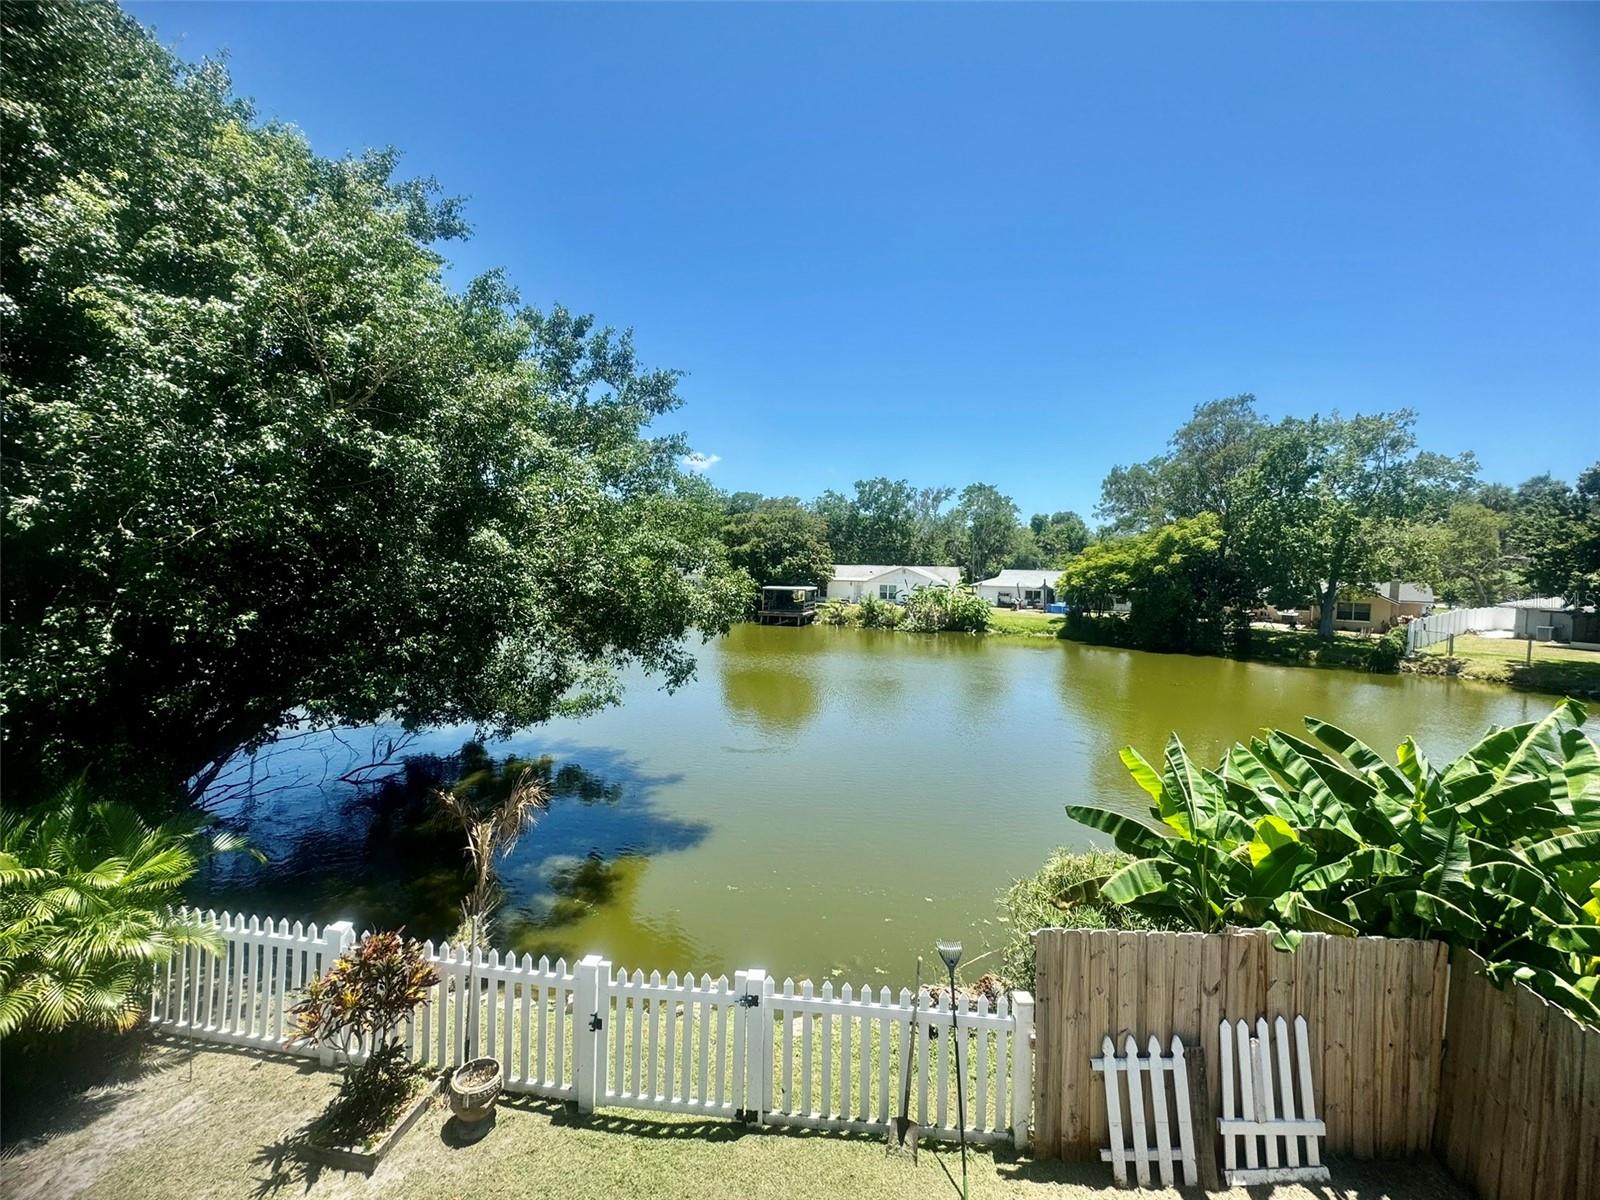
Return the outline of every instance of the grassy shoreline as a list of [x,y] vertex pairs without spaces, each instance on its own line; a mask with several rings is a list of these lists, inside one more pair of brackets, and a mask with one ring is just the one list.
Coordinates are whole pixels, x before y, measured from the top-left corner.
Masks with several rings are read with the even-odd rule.
[[1447,654],[1446,643],[1431,647],[1401,665],[1407,673],[1474,680],[1530,691],[1584,698],[1600,697],[1600,651],[1577,650],[1553,644],[1514,639],[1496,639],[1465,635],[1456,638],[1453,655]]
[[[1443,643],[1399,664],[1399,673],[1468,680],[1550,695],[1589,698],[1600,696],[1600,652],[1576,650],[1547,643],[1535,643],[1529,663],[1527,641],[1483,638],[1468,635],[1457,638],[1454,657],[1447,657]],[[1217,655],[1238,660],[1289,666],[1374,671],[1370,661],[1379,652],[1379,638],[1345,634],[1325,643],[1313,631],[1255,627],[1248,653]],[[1116,645],[1115,641],[1066,631],[1064,617],[996,609],[992,616],[991,635],[1003,637],[1058,638],[1090,645]]]
[[[1522,640],[1480,638],[1468,635],[1457,639],[1455,657],[1446,657],[1442,643],[1398,664],[1398,673],[1466,680],[1555,696],[1600,698],[1600,652],[1577,650],[1545,643],[1535,643],[1531,663],[1526,661],[1528,645]],[[1248,653],[1214,655],[1239,661],[1389,674],[1397,672],[1372,665],[1373,656],[1381,654],[1378,638],[1342,634],[1325,643],[1311,630],[1255,627]],[[1127,648],[1113,639],[1065,630],[1065,617],[1033,611],[994,609],[987,636],[1010,639],[1069,640],[1080,644]]]

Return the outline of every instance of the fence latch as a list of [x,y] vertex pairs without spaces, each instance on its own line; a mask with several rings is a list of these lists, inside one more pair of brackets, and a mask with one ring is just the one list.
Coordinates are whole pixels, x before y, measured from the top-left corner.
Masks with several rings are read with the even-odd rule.
[[753,993],[743,993],[738,998],[738,1003],[741,1007],[750,1008],[758,1007],[760,1003],[760,995]]
[[589,1022],[588,1027],[591,1032],[597,1032],[603,1028],[603,1021],[598,1013],[592,1013]]

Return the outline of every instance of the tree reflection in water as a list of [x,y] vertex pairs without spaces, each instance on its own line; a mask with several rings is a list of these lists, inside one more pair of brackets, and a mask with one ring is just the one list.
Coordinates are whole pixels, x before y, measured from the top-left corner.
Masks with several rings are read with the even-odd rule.
[[[551,795],[550,809],[499,870],[509,900],[492,941],[497,947],[525,953],[569,956],[606,947],[577,944],[587,922],[604,912],[611,927],[634,906],[638,885],[653,855],[691,848],[705,837],[706,826],[658,810],[653,793],[677,779],[648,776],[619,753],[584,751],[597,767],[553,757],[495,756],[480,743],[468,742],[454,755],[409,755],[397,770],[372,784],[351,786],[331,805],[321,788],[274,801],[270,812],[245,805],[236,823],[268,854],[268,863],[219,864],[196,881],[190,894],[210,905],[255,913],[330,920],[351,917],[372,928],[403,926],[414,936],[444,940],[455,930],[468,873],[457,829],[439,810],[432,796],[438,787],[466,787],[488,802],[509,789],[525,768],[544,779]],[[636,923],[638,938],[666,953],[687,952],[690,944],[673,923],[622,918],[623,928]]]

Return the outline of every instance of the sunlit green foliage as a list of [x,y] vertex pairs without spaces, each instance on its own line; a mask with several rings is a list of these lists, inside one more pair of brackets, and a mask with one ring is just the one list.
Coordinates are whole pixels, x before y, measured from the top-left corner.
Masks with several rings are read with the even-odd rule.
[[[731,564],[747,573],[757,587],[772,585],[808,585],[825,588],[833,569],[833,560],[827,538],[827,524],[823,519],[791,499],[759,501],[751,510],[732,514],[725,522],[721,534]],[[757,594],[750,592],[750,601],[753,605]]]
[[988,631],[993,610],[991,605],[965,584],[951,587],[924,587],[913,592],[906,602],[904,628],[918,632],[938,632],[943,631],[976,633]]
[[174,912],[184,885],[208,856],[243,849],[241,840],[190,815],[152,826],[127,804],[90,800],[80,783],[65,787],[50,803],[26,814],[7,808],[0,816],[0,1037],[20,1032],[52,1033],[74,1026],[122,1030],[146,1012],[153,973],[184,946],[216,944],[215,934],[192,918]]
[[908,612],[898,604],[872,595],[867,595],[855,606],[854,623],[863,628],[880,628],[891,629],[900,627]]
[[1160,922],[1144,912],[1103,899],[1098,893],[1098,883],[1130,862],[1128,855],[1115,851],[1077,851],[1062,848],[1051,855],[1036,874],[1015,881],[999,897],[1002,918],[1010,928],[1001,955],[1001,975],[1010,987],[1031,990],[1035,987],[1035,958],[1032,931],[1047,927],[1102,929],[1142,929],[1160,927]]
[[1127,644],[1158,650],[1215,651],[1223,648],[1228,615],[1227,568],[1222,559],[1223,537],[1219,518],[1209,512],[1167,524],[1145,533],[1096,543],[1068,562],[1056,586],[1077,612],[1108,612],[1119,599],[1132,605],[1127,620]]
[[703,494],[679,467],[687,445],[654,424],[678,405],[677,372],[643,368],[629,338],[561,309],[532,310],[494,273],[452,291],[437,244],[465,233],[459,208],[424,181],[397,178],[394,152],[325,160],[292,127],[256,124],[219,65],[185,66],[112,5],[51,1],[5,6],[0,316],[7,326],[3,370],[4,746],[11,794],[89,767],[98,779],[140,777],[169,791],[191,778],[196,792],[225,759],[290,722],[470,723],[501,731],[613,701],[619,668],[638,661],[675,685],[694,669],[688,633],[721,631],[743,609],[748,581],[729,569]]
[[1400,745],[1394,765],[1335,725],[1307,719],[1316,743],[1278,730],[1229,749],[1215,770],[1198,767],[1174,734],[1158,770],[1130,747],[1122,759],[1150,802],[1145,811],[1111,799],[1067,805],[1071,817],[1108,834],[1135,860],[1098,883],[1105,900],[1174,918],[1205,933],[1236,923],[1273,929],[1281,945],[1292,948],[1302,931],[1437,938],[1478,951],[1497,980],[1515,978],[1589,1022],[1600,1022],[1596,994],[1600,957],[1600,753],[1582,728],[1587,711],[1569,699],[1541,721],[1491,731],[1465,754],[1442,768],[1430,764],[1412,738]]

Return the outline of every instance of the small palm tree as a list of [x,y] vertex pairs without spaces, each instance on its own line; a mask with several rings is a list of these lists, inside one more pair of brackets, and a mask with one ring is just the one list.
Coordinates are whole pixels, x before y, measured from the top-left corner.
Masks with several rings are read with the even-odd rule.
[[[437,791],[440,807],[461,826],[473,875],[472,887],[462,901],[462,929],[468,943],[467,997],[475,999],[475,971],[479,950],[487,937],[493,915],[504,897],[494,870],[496,861],[508,856],[525,830],[549,805],[549,791],[534,770],[515,760],[509,760],[499,786],[484,786],[477,774],[450,789]],[[473,1001],[467,1018],[467,1058],[477,1055],[478,1005]]]
[[154,971],[185,946],[218,946],[218,936],[195,917],[175,913],[182,887],[210,855],[246,849],[242,840],[195,814],[152,826],[126,803],[91,800],[81,782],[66,786],[54,799],[27,813],[0,812],[0,1038],[20,1032],[54,1033],[70,1026],[123,1030],[135,1024],[145,1010]]

